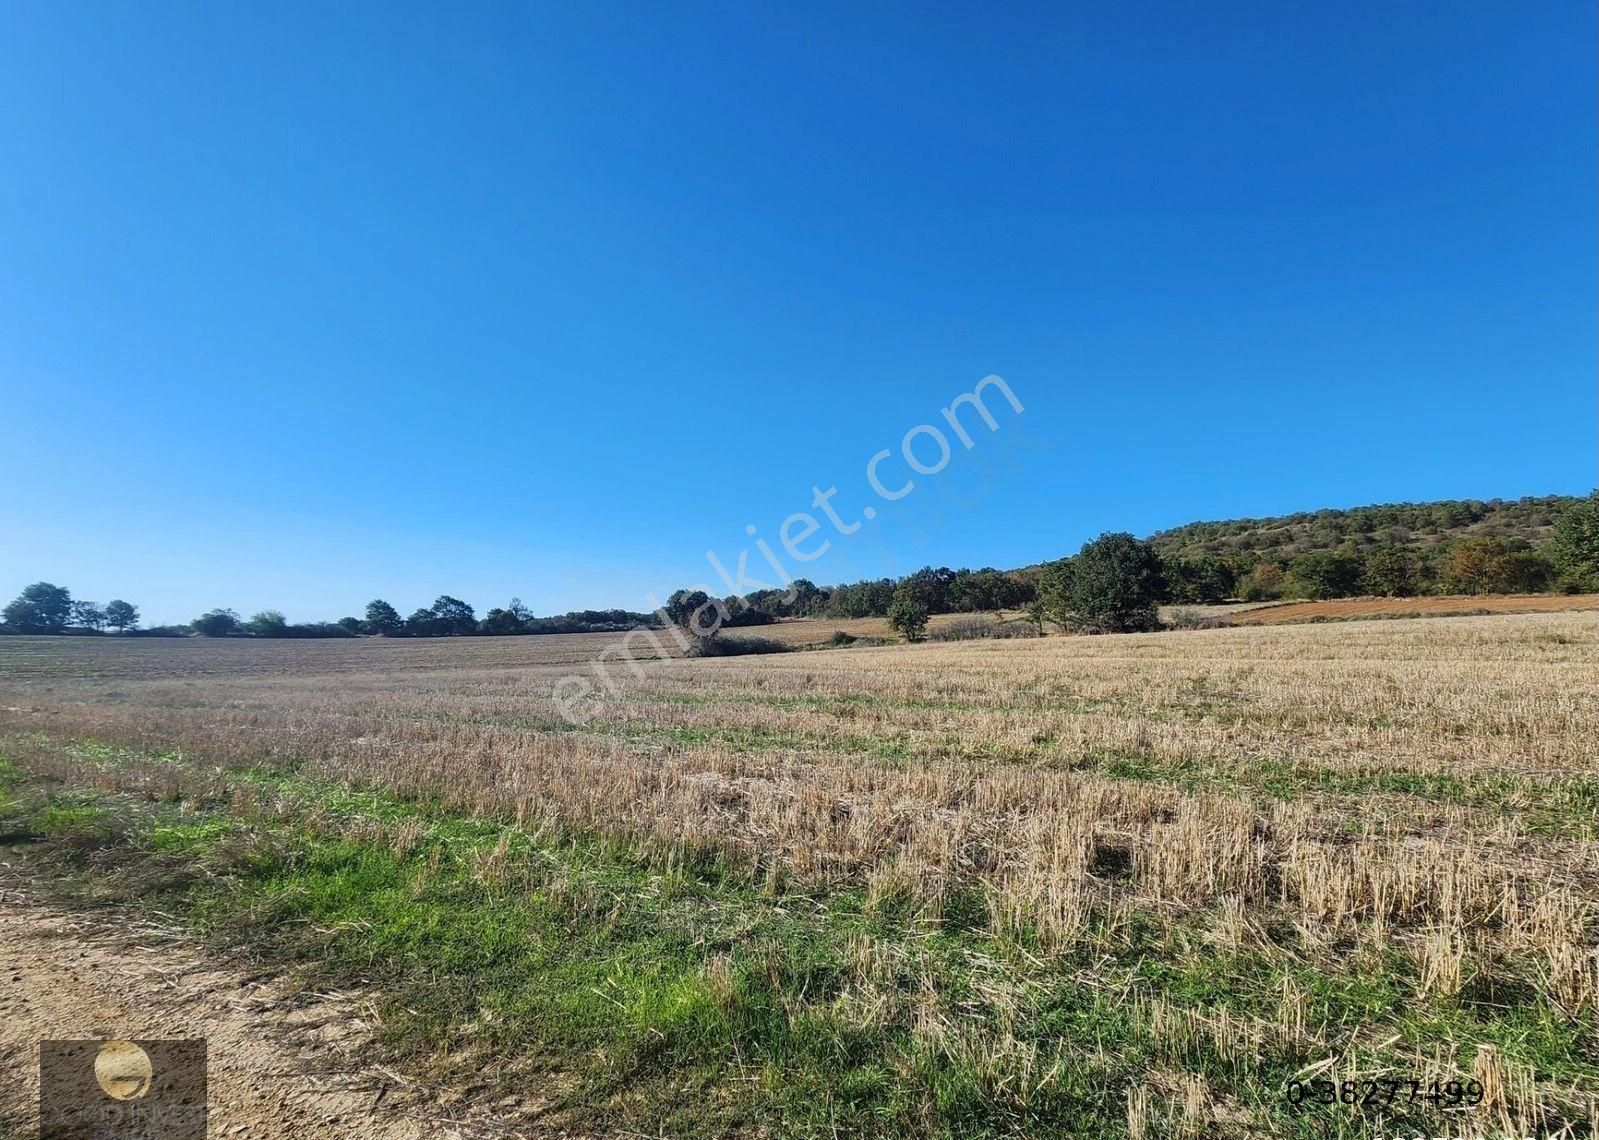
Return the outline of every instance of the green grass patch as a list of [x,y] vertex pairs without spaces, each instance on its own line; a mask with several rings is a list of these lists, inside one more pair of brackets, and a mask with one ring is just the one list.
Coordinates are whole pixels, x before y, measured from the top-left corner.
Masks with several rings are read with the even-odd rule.
[[[382,1045],[397,1058],[439,1080],[490,1084],[489,1096],[532,1090],[555,1097],[557,1121],[574,1128],[683,1136],[1126,1137],[1128,1090],[1149,1088],[1159,1114],[1179,1103],[1181,1078],[1199,1076],[1215,1101],[1274,1136],[1367,1135],[1361,1115],[1319,1116],[1288,1105],[1288,1078],[1335,1048],[1374,1066],[1410,1072],[1414,1056],[1448,1044],[1464,1063],[1482,1042],[1566,1087],[1599,1086],[1592,1025],[1573,1023],[1531,996],[1485,990],[1449,1003],[1418,1000],[1413,964],[1401,954],[1331,970],[1310,964],[1289,923],[1253,949],[1222,949],[1206,933],[1202,914],[1185,921],[1135,908],[1115,921],[1096,913],[1090,938],[1064,950],[1042,947],[1027,929],[1002,939],[989,933],[984,888],[974,882],[951,891],[936,921],[901,900],[870,902],[864,889],[779,890],[716,852],[637,849],[596,835],[463,816],[435,804],[309,781],[287,764],[221,773],[192,761],[92,747],[81,752],[88,774],[131,763],[164,763],[192,789],[181,800],[139,800],[29,778],[14,765],[0,766],[0,831],[26,829],[25,859],[70,903],[152,907],[179,917],[210,942],[320,984],[368,989],[380,1004]],[[1275,1025],[1285,990],[1301,993],[1306,1021],[1321,1037],[1314,1046],[1235,1027]],[[1448,1121],[1424,1107],[1388,1116],[1385,1124],[1441,1136]],[[1155,1031],[1154,1005],[1194,1019],[1195,1031]],[[1171,1115],[1156,1116],[1147,1136],[1177,1135]]]

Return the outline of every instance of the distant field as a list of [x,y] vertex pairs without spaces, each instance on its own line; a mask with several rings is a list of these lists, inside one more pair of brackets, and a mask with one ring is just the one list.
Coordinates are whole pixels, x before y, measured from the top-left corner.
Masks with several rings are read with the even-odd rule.
[[[849,619],[824,618],[779,621],[769,625],[726,630],[728,636],[749,636],[769,638],[791,646],[804,646],[825,643],[837,630],[859,638],[878,638],[901,640],[900,635],[894,631],[884,617]],[[930,618],[928,627],[931,632],[961,621],[967,621],[987,615],[960,614],[937,614]]]
[[1225,610],[1213,607],[1237,624],[1275,624],[1313,620],[1578,611],[1599,610],[1599,595],[1539,595],[1431,596],[1427,597],[1338,599],[1243,606]]
[[[0,830],[9,874],[43,884],[63,909],[115,904],[181,922],[207,943],[370,1007],[388,1065],[537,1128],[670,1136],[1283,1137],[1530,1134],[1593,1137],[1599,1073],[1599,758],[1599,628],[1587,612],[1251,627],[1142,635],[894,645],[707,660],[664,659],[612,670],[618,692],[579,727],[557,714],[551,684],[617,638],[604,635],[316,643],[0,638]],[[1434,1097],[1306,1108],[1288,1100],[1293,1077],[1438,1085]],[[800,638],[877,627],[822,621],[746,631]]]

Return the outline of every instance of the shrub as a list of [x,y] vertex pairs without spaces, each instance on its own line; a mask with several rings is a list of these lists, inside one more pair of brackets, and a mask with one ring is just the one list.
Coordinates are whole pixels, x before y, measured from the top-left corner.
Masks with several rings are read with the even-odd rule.
[[931,631],[927,635],[929,639],[937,641],[956,641],[993,638],[999,623],[988,617],[975,617],[956,620]]
[[1233,623],[1224,616],[1207,614],[1190,607],[1178,607],[1170,612],[1163,623],[1169,628],[1181,630],[1203,630],[1229,628]]
[[999,639],[1026,639],[1042,637],[1043,633],[1039,625],[1028,619],[1013,619],[999,622],[995,626],[992,636]]
[[694,638],[686,652],[686,657],[697,658],[779,653],[789,651],[790,646],[775,639],[759,637],[733,637],[718,635]]
[[937,641],[953,641],[989,639],[1035,638],[1041,636],[1036,625],[1029,620],[1015,620],[999,621],[985,616],[958,620],[928,631],[927,638]]

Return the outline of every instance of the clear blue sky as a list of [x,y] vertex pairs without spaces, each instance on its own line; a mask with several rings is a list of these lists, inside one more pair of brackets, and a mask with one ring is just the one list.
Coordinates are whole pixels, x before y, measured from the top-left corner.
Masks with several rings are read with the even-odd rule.
[[938,6],[470,5],[8,4],[0,23],[0,596],[42,577],[90,599],[129,598],[154,622],[185,620],[214,605],[333,619],[383,595],[407,612],[447,590],[485,609],[517,594],[541,614],[585,606],[643,607],[643,593],[707,578],[706,549],[728,561],[831,485],[847,522],[869,501],[862,468],[883,447],[885,482],[904,477],[899,439],[991,372],[1005,378],[1025,407],[932,478],[799,571],[824,582],[940,564],[1016,566],[1069,552],[1100,531],[1381,501],[1585,491],[1596,482],[1595,8],[1587,2]]

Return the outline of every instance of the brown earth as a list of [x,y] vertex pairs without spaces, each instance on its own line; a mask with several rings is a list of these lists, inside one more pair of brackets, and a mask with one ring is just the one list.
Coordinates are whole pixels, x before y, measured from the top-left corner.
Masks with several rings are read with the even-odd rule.
[[1377,618],[1576,611],[1599,609],[1599,595],[1541,595],[1496,595],[1393,598],[1363,598],[1292,602],[1232,609],[1226,615],[1233,624],[1277,624],[1318,619]]
[[375,1011],[358,993],[305,994],[283,979],[256,979],[207,959],[176,932],[146,922],[98,920],[57,910],[16,889],[0,888],[0,1136],[33,1136],[37,1110],[39,1041],[55,1039],[118,1040],[204,1038],[208,1046],[209,1136],[254,1140],[291,1136],[300,1140],[464,1140],[468,1138],[560,1135],[521,1123],[537,1103],[468,1109],[459,1092],[441,1094],[379,1064],[370,1043]]

